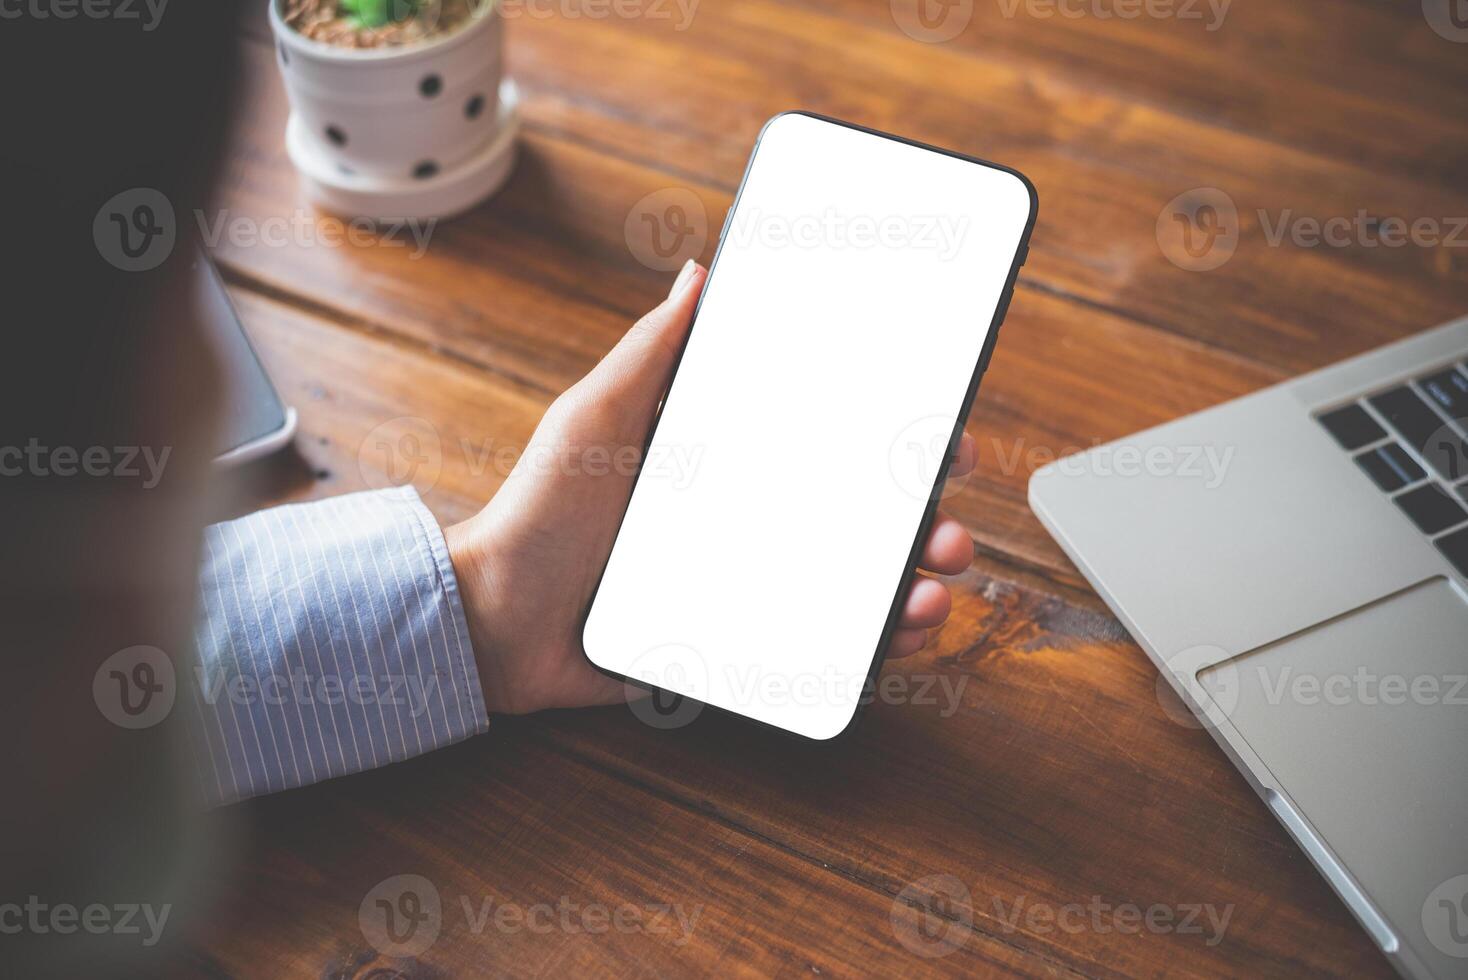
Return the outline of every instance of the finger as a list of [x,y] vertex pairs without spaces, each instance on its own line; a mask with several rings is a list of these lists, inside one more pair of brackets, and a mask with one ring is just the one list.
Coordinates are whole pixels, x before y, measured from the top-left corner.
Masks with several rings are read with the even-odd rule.
[[976,441],[966,430],[961,437],[955,458],[949,469],[947,476],[949,480],[961,479],[971,473],[975,466],[977,451]]
[[893,660],[908,657],[920,651],[925,644],[927,635],[924,629],[914,629],[900,628],[895,630],[889,644],[886,659]]
[[973,541],[968,531],[957,521],[948,515],[939,513],[926,541],[920,561],[922,569],[945,575],[957,574],[967,569],[972,561],[974,553]]
[[917,577],[909,591],[898,626],[912,628],[930,628],[943,624],[951,610],[951,597],[946,587],[936,580],[924,577]]
[[593,388],[605,391],[614,391],[623,409],[638,415],[643,408],[649,416],[661,397],[690,325],[707,270],[690,260],[676,278],[666,299],[634,324],[587,378]]

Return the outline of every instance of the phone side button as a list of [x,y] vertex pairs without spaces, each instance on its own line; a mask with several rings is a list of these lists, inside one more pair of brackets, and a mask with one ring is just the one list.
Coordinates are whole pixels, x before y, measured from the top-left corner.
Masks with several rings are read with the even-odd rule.
[[1012,283],[1006,291],[1001,301],[994,321],[992,330],[997,332],[998,328],[1004,321],[1007,315],[1013,296],[1015,287]]
[[982,348],[979,362],[981,369],[986,369],[1001,326],[1007,314],[1013,291],[1012,285],[1002,299],[996,315]]

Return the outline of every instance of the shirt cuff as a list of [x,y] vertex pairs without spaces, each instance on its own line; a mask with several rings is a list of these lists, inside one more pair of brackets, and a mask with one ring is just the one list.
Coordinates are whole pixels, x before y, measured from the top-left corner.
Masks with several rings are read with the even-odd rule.
[[484,731],[488,720],[457,583],[441,529],[410,486],[279,507],[205,529],[197,639],[198,663],[190,690],[205,797],[212,806],[404,760]]

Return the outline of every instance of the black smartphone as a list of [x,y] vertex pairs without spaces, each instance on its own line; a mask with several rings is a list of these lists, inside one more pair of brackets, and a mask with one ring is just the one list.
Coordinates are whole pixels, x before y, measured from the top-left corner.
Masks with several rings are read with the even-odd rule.
[[849,727],[893,630],[952,456],[1010,298],[1037,213],[1033,184],[1015,170],[812,114],[789,111],[766,122],[750,158],[605,570],[587,611],[582,644],[592,664],[613,676],[726,710],[811,739],[831,738]]

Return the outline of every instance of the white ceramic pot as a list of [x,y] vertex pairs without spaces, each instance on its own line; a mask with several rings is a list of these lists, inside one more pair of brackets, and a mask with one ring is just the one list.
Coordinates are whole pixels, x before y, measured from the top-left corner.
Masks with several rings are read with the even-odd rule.
[[[407,45],[368,49],[345,48],[306,38],[283,21],[279,0],[268,0],[278,62],[292,108],[293,157],[300,167],[301,146],[312,163],[310,179],[319,185],[323,177],[358,187],[391,186],[399,198],[419,185],[428,197],[443,197],[431,186],[453,173],[462,185],[464,166],[479,166],[488,148],[498,143],[507,119],[500,99],[503,70],[503,22],[496,3],[484,2],[470,22],[447,34]],[[361,209],[371,217],[372,207]]]

